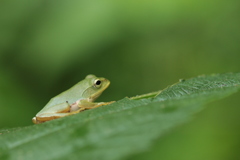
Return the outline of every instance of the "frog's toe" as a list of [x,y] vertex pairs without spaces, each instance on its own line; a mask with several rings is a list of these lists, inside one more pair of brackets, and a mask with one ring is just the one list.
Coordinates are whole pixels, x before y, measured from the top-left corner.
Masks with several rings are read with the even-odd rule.
[[33,117],[32,120],[32,122],[36,124],[37,122],[37,121],[36,117]]

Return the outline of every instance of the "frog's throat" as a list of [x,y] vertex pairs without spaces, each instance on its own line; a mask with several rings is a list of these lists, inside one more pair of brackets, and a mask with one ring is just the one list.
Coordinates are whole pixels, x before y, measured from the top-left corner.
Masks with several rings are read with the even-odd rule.
[[101,92],[97,94],[96,94],[93,96],[89,98],[89,102],[92,102],[96,100],[102,93]]

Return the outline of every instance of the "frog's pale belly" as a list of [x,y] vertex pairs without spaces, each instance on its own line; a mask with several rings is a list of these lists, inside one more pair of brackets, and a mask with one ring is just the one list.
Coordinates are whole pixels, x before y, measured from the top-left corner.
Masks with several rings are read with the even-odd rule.
[[77,101],[69,106],[72,106],[70,108],[70,112],[77,111],[79,108],[78,104],[80,103],[80,100]]

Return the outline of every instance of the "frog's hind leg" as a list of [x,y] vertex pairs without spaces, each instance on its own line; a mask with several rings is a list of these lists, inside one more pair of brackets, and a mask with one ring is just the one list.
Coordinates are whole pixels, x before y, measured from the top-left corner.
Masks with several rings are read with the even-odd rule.
[[77,110],[72,112],[70,111],[71,109],[71,105],[68,104],[68,102],[64,102],[64,103],[59,104],[46,109],[41,111],[32,119],[33,123],[38,124],[38,123],[42,123],[48,121],[59,118],[74,114],[75,114],[85,109],[83,108],[81,108]]
[[42,115],[37,116],[32,119],[35,124],[41,123],[55,119],[67,116],[78,113],[79,112],[85,109],[80,109],[78,110],[73,112],[63,113],[46,113]]
[[39,115],[35,117],[32,119],[33,123],[37,124],[41,123],[55,119],[60,118],[66,116],[70,115],[68,114],[70,113],[47,113],[45,114]]

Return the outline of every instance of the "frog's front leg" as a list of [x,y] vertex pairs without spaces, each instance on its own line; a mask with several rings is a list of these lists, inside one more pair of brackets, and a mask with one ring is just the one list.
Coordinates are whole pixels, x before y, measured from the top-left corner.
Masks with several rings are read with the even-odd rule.
[[78,108],[77,110],[73,111],[71,111],[71,109],[72,105],[69,105],[68,102],[66,102],[56,105],[53,106],[49,108],[47,108],[41,111],[32,119],[33,123],[34,123],[36,124],[41,123],[55,119],[63,117],[70,115],[75,114],[83,110],[86,110],[83,108]]
[[101,102],[95,103],[84,100],[82,100],[82,102],[81,100],[79,104],[78,102],[78,107],[84,109],[91,109],[96,108],[101,106],[110,104],[116,101],[106,102]]

